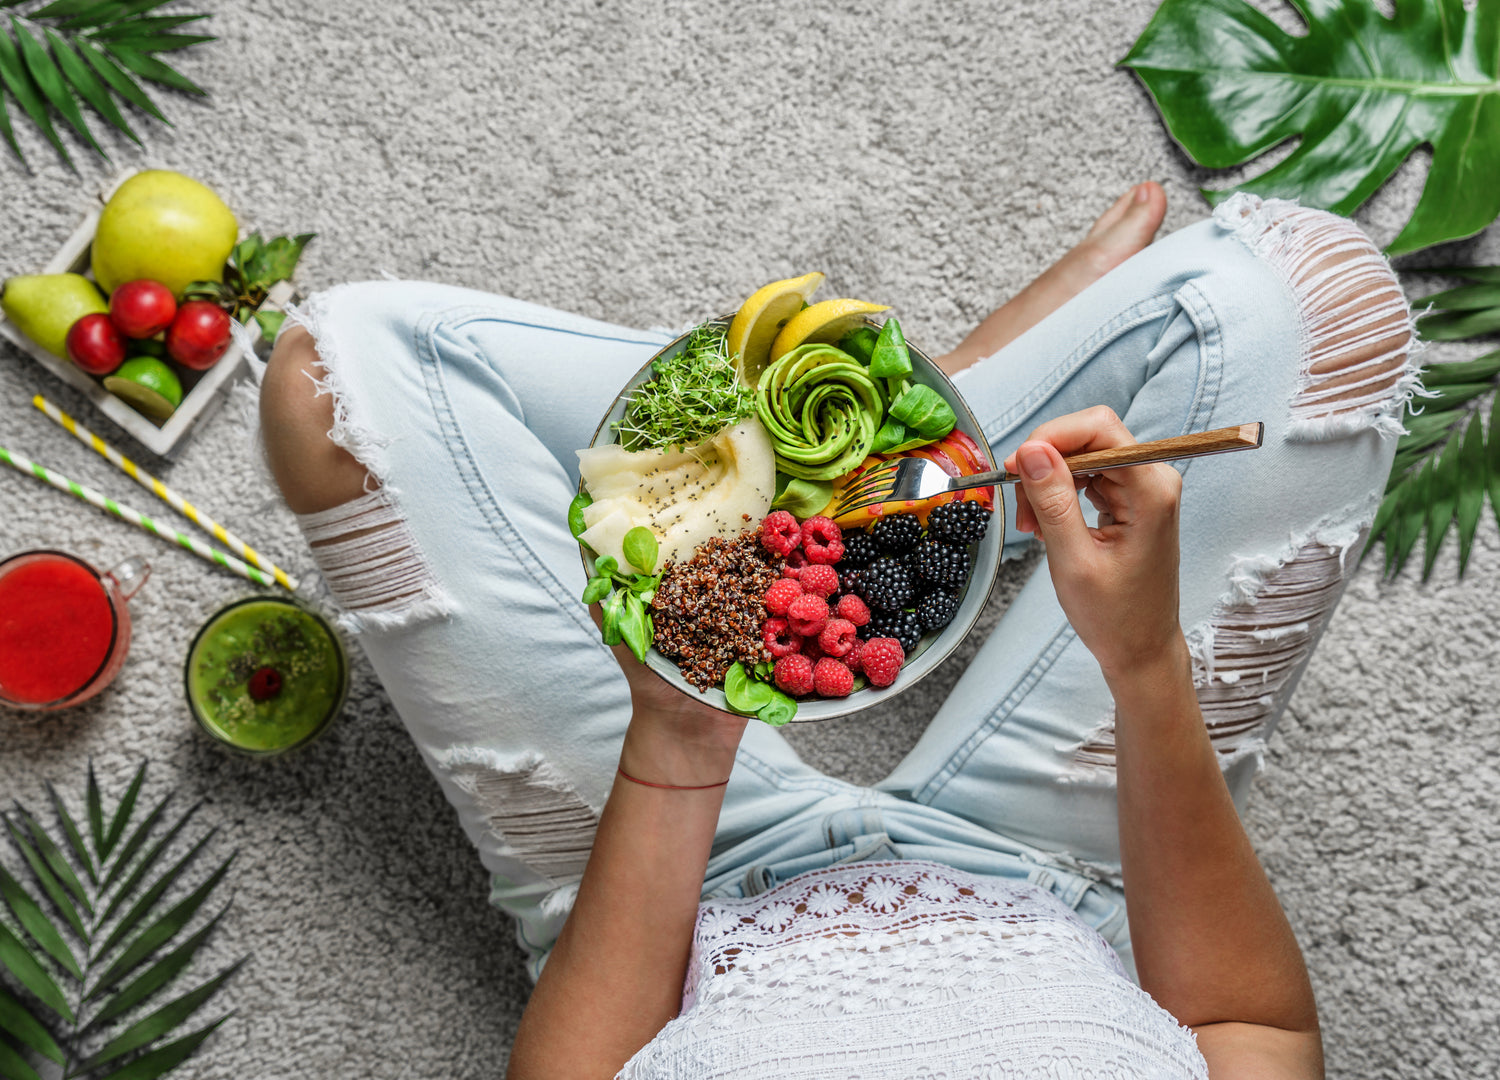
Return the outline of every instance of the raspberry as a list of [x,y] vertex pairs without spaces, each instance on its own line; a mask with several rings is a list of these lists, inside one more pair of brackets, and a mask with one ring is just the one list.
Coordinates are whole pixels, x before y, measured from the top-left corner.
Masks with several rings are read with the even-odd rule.
[[905,654],[899,642],[892,638],[875,638],[866,642],[860,654],[860,662],[863,672],[874,687],[889,687],[895,680],[905,658]]
[[773,677],[777,686],[789,695],[798,696],[810,693],[814,687],[814,672],[812,662],[806,657],[800,654],[792,654],[778,659],[773,672]]
[[816,693],[823,697],[845,697],[852,691],[853,677],[849,668],[834,658],[819,659],[813,670],[813,686]]
[[850,594],[840,598],[836,607],[836,613],[840,619],[846,620],[856,627],[862,626],[869,622],[871,613],[866,603],[858,596]]
[[802,526],[802,546],[809,562],[833,565],[843,557],[844,549],[841,530],[832,520],[824,516],[816,516],[807,520]]
[[806,566],[808,561],[804,552],[800,548],[793,551],[785,557],[782,576],[786,578],[799,579],[801,571]]
[[768,611],[777,616],[786,616],[789,604],[803,593],[803,589],[797,580],[784,578],[774,583],[767,591],[763,602]]
[[827,598],[838,592],[840,583],[838,573],[828,564],[811,563],[800,571],[798,579],[801,588],[804,592],[821,596]]
[[819,646],[827,656],[838,658],[847,655],[857,637],[855,626],[846,619],[830,619],[818,639]]
[[794,517],[785,510],[771,512],[761,523],[761,541],[763,546],[772,553],[779,556],[787,556],[797,547],[801,540],[801,531]]
[[851,644],[850,650],[842,659],[845,664],[856,675],[862,671],[862,655],[865,642],[856,637]]
[[826,599],[809,594],[805,594],[792,602],[788,609],[788,620],[792,630],[796,633],[805,637],[814,637],[821,633],[828,620],[830,612]]
[[254,671],[248,681],[248,692],[255,701],[266,701],[276,696],[281,690],[283,683],[282,675],[275,668],[268,666],[263,666]]
[[818,637],[806,637],[801,640],[800,652],[814,664],[827,655],[821,647]]
[[790,631],[786,618],[772,618],[765,621],[762,626],[763,642],[774,658],[779,658],[798,652],[801,644],[799,636]]

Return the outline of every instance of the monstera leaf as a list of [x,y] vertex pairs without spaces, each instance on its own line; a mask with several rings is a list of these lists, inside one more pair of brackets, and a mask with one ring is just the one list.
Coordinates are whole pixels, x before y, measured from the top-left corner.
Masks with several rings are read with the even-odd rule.
[[108,815],[91,767],[85,797],[86,817],[75,818],[55,790],[48,790],[58,828],[49,831],[29,809],[17,803],[0,821],[20,864],[13,870],[0,860],[0,1079],[38,1080],[48,1060],[69,1080],[156,1080],[185,1061],[227,1017],[180,1032],[241,965],[236,964],[181,994],[163,993],[179,979],[222,915],[199,916],[229,869],[232,855],[189,890],[195,859],[213,835],[211,831],[181,852],[175,845],[196,808],[167,819],[168,794],[135,821],[145,768],[143,764],[112,812]]
[[[1237,189],[1298,200],[1347,215],[1369,198],[1420,144],[1433,147],[1432,166],[1419,204],[1389,250],[1394,255],[1474,234],[1500,215],[1500,1],[1480,0],[1471,13],[1461,0],[1395,0],[1395,18],[1382,15],[1372,0],[1290,0],[1307,25],[1305,35],[1288,34],[1243,0],[1165,0],[1122,64],[1135,70],[1150,91],[1173,137],[1197,163],[1217,169],[1239,165],[1292,138],[1302,141],[1289,158]],[[1214,202],[1230,192],[1205,192]]]

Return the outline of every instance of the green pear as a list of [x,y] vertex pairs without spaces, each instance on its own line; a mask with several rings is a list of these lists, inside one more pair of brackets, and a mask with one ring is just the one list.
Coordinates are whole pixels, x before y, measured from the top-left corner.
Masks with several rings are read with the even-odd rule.
[[180,300],[187,285],[198,280],[219,281],[238,236],[236,217],[214,191],[188,176],[167,170],[150,170],[136,174],[119,187],[103,209],[92,245],[92,266],[94,277],[108,294],[125,281],[150,278],[167,286]]
[[108,306],[93,282],[77,273],[24,275],[7,279],[0,294],[0,308],[20,331],[50,353],[67,359],[66,337],[74,322],[85,315],[107,312]]

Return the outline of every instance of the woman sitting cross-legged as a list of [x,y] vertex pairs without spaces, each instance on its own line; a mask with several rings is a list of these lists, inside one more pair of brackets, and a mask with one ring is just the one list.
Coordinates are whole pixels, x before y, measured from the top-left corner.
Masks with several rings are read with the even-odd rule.
[[[262,423],[271,467],[335,598],[493,877],[492,901],[514,915],[537,984],[510,1055],[510,1077],[1316,1077],[1323,1071],[1317,1015],[1301,952],[1237,816],[1264,747],[1339,597],[1375,514],[1413,376],[1410,315],[1390,270],[1358,228],[1330,214],[1237,195],[1205,221],[1151,244],[1165,209],[1160,187],[1144,183],[1112,206],[1078,248],[944,357],[996,456],[1023,476],[1003,541],[1009,557],[1041,537],[1048,554],[906,759],[873,789],[810,769],[776,731],[678,693],[619,648],[614,663],[579,597],[585,581],[564,512],[578,481],[576,456],[615,394],[665,339],[483,293],[407,281],[347,285],[313,297],[278,341],[262,392]],[[1100,474],[1078,490],[1061,456],[1258,420],[1266,424],[1261,450]]]

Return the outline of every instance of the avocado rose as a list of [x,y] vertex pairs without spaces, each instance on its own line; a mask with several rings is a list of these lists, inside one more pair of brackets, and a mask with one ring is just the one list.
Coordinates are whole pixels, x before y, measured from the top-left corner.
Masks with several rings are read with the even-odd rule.
[[884,403],[866,368],[850,355],[830,344],[804,344],[782,356],[762,372],[756,392],[756,412],[772,439],[778,471],[806,480],[830,480],[855,468],[866,458],[883,417]]

